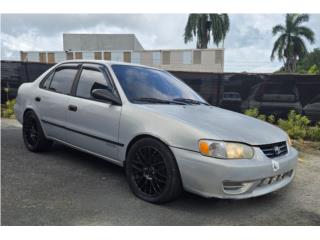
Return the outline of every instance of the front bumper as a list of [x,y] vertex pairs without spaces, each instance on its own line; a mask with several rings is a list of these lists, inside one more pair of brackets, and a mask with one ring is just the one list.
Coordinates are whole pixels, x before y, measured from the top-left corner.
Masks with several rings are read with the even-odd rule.
[[[224,160],[203,156],[199,153],[178,148],[170,147],[176,158],[180,172],[184,189],[191,192],[207,197],[211,197],[235,199],[243,199],[263,195],[279,189],[289,184],[294,177],[294,171],[297,163],[298,153],[295,149],[291,147],[286,155],[277,158],[271,159],[265,156],[263,152],[259,148],[255,148],[255,155],[253,159],[249,160]],[[276,161],[279,169],[275,170],[272,161]]]

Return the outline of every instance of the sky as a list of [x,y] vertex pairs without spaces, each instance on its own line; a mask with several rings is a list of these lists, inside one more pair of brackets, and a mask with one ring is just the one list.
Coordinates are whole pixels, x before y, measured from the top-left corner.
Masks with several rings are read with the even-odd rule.
[[[195,48],[196,44],[195,40],[185,45],[183,37],[184,29],[189,14],[1,14],[1,59],[10,60],[19,60],[19,51],[63,51],[62,37],[62,33],[134,33],[145,49],[177,49]],[[282,66],[282,63],[277,60],[271,62],[270,57],[271,52],[275,38],[271,32],[273,26],[277,24],[283,24],[285,19],[285,14],[229,14],[230,22],[230,29],[228,33],[224,44],[225,52],[225,72],[274,72]],[[307,44],[308,49],[311,50],[316,47],[320,47],[320,14],[311,14],[309,22],[305,24],[314,31],[316,40],[313,45]],[[211,43],[209,46],[211,48],[216,46]]]

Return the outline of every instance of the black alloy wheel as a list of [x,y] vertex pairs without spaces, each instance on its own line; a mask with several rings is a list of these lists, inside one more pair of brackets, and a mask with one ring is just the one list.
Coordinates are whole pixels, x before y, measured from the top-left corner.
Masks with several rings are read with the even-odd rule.
[[39,121],[36,115],[33,111],[29,111],[25,113],[25,114],[23,122],[23,136],[24,142],[26,146],[30,151],[37,152],[48,150],[51,146],[52,145],[52,141],[46,139],[42,129]]
[[131,147],[128,154],[126,165],[126,173],[129,184],[133,192],[140,198],[146,201],[156,203],[160,203],[172,200],[180,194],[182,189],[181,184],[180,176],[176,162],[171,152],[166,145],[156,139],[150,138],[146,138],[140,140]]
[[37,142],[38,144],[39,134],[39,129],[38,129],[36,121],[33,115],[28,115],[30,116],[26,119],[24,128],[27,144],[31,146],[32,147],[36,146]]
[[131,165],[134,177],[135,183],[141,191],[152,196],[154,196],[162,193],[164,189],[167,184],[168,179],[168,175],[163,157],[159,151],[155,148],[150,146],[146,146],[139,149],[136,153],[132,161],[132,165]]

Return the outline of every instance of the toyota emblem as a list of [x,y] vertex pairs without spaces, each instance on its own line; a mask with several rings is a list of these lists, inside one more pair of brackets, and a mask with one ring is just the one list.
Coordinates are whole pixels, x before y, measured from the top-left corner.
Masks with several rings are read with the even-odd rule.
[[275,146],[274,149],[275,154],[277,157],[280,153],[281,152],[279,146]]

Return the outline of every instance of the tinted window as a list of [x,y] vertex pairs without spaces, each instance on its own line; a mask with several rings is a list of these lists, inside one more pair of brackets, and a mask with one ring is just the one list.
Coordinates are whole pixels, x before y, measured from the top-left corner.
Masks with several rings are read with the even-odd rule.
[[76,95],[80,97],[89,99],[93,99],[91,92],[95,89],[107,89],[108,84],[107,83],[106,79],[103,73],[97,70],[85,69],[83,69],[81,73],[81,74],[77,88]]
[[294,94],[295,90],[295,87],[287,84],[264,84],[260,87],[263,88],[264,93],[269,94]]
[[63,68],[65,69],[60,69],[56,70],[56,71],[51,82],[50,87],[49,89],[56,92],[65,94],[69,94],[71,92],[71,88],[76,75],[78,70],[77,69]]
[[112,68],[124,91],[127,97],[131,101],[135,101],[141,98],[157,98],[163,100],[172,100],[176,98],[186,98],[195,100],[199,101],[203,101],[201,97],[198,95],[189,87],[181,81],[164,71],[149,68],[132,66],[126,65],[112,65]]
[[298,92],[296,87],[292,85],[286,84],[260,84],[258,88],[255,98],[257,101],[276,102],[295,102],[299,100],[298,97]]
[[48,75],[47,75],[45,79],[42,83],[41,87],[45,89],[48,89],[53,75],[54,73],[54,71],[52,72]]

